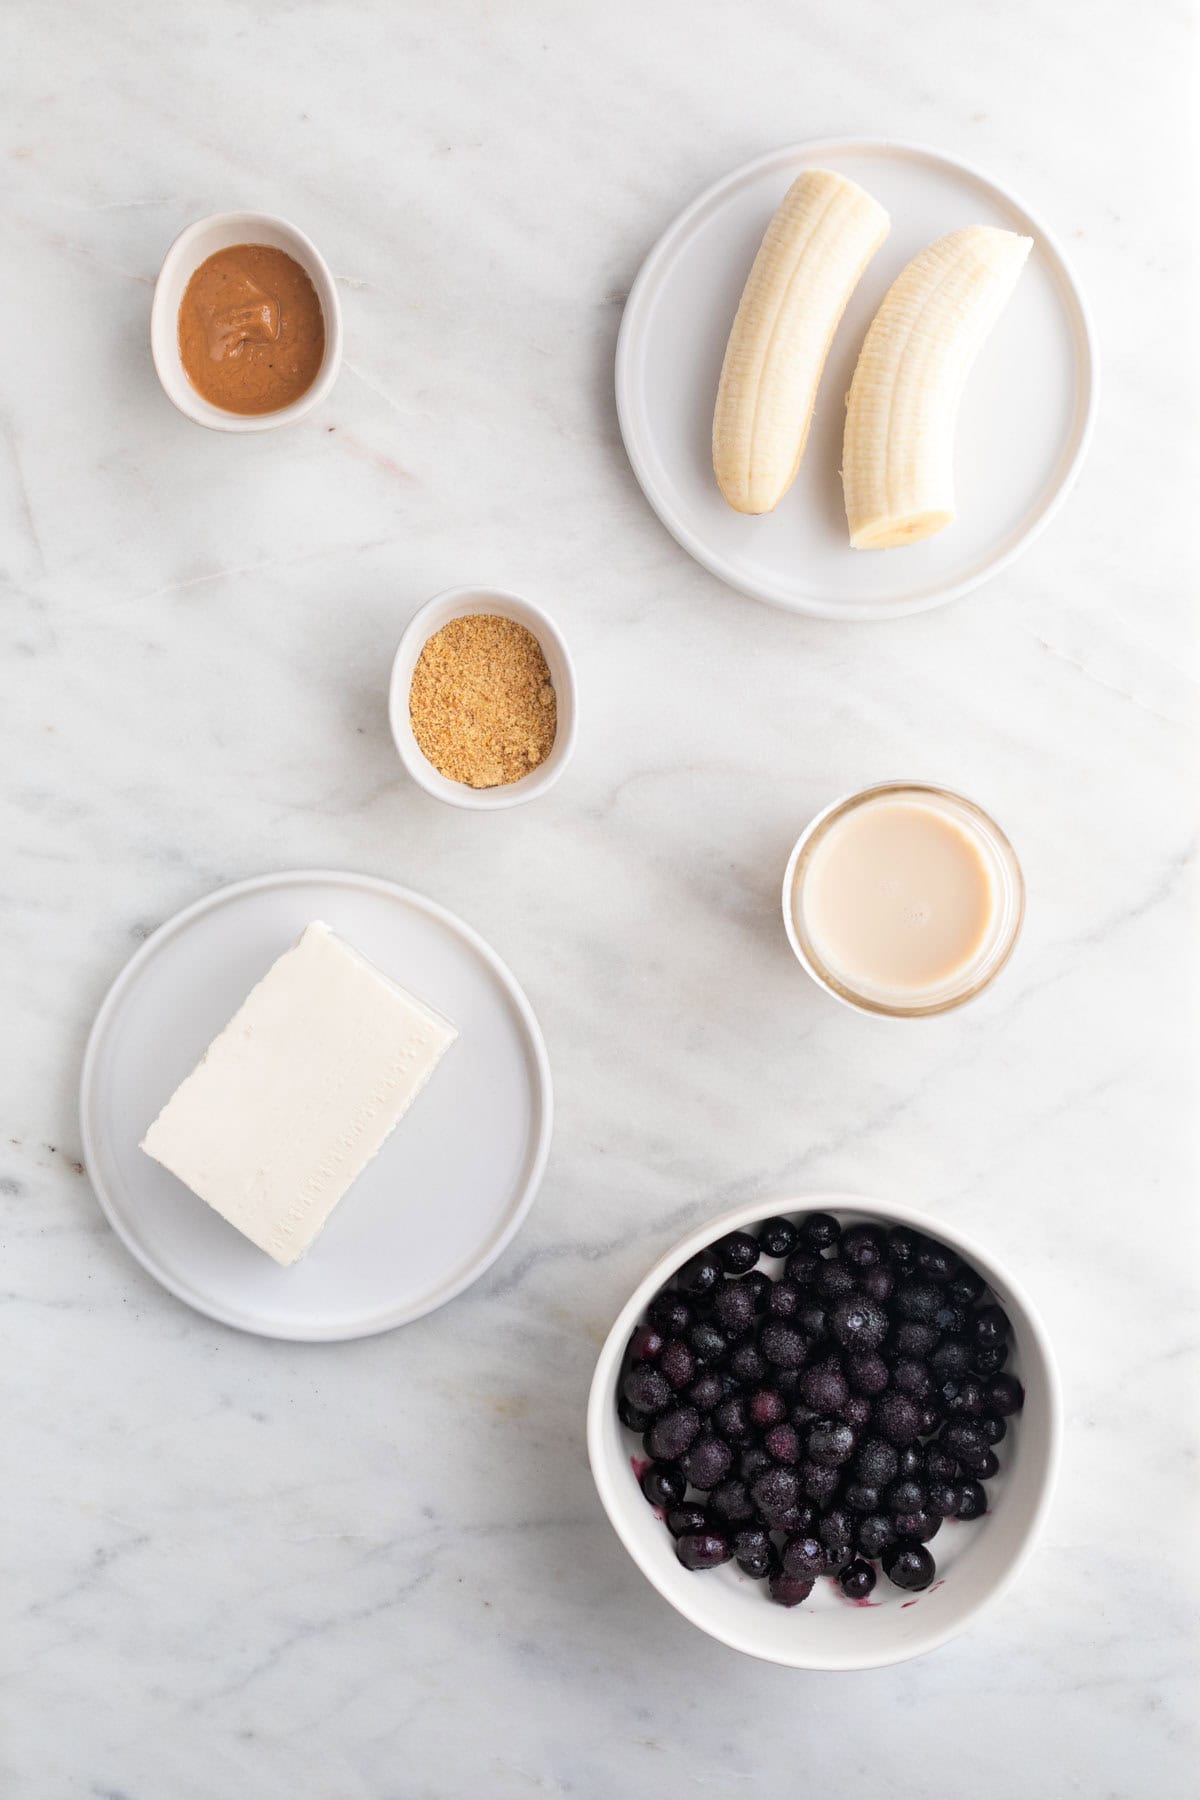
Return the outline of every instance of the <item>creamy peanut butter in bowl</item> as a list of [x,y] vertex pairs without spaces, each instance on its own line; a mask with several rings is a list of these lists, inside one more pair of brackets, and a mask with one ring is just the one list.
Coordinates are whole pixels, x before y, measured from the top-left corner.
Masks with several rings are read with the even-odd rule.
[[341,361],[341,314],[334,276],[311,240],[288,221],[268,214],[244,213],[215,214],[188,227],[168,249],[156,284],[151,315],[151,349],[156,371],[168,398],[187,417],[212,429],[234,432],[259,431],[296,421],[328,395]]

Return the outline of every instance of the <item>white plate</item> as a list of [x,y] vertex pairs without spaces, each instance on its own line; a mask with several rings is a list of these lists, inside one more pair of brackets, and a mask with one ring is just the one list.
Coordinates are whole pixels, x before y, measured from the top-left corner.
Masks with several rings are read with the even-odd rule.
[[[789,610],[824,617],[871,621],[917,612],[957,598],[1007,566],[1047,523],[1076,476],[1092,429],[1096,391],[1095,348],[1085,303],[1062,253],[1044,226],[1009,193],[964,163],[924,148],[885,141],[837,139],[782,148],[739,169],[707,190],[675,220],[650,254],[630,291],[616,354],[616,398],[622,434],[637,480],[663,523],[697,561],[738,590]],[[1032,235],[1035,246],[1015,293],[979,356],[962,399],[956,446],[957,519],[944,533],[921,544],[885,551],[850,550],[840,476],[845,397],[867,326],[893,279],[919,249],[950,230],[981,222]],[[891,214],[891,232],[860,282],[832,345],[800,474],[773,514],[755,518],[736,514],[720,496],[711,467],[712,412],[724,348],[743,285],[767,222],[795,176],[806,166],[830,167],[860,182]]]
[[[210,1317],[248,1331],[285,1339],[334,1340],[369,1335],[411,1321],[456,1296],[492,1263],[517,1231],[535,1195],[546,1162],[552,1125],[551,1082],[543,1038],[526,998],[503,963],[472,930],[440,906],[382,879],[332,872],[292,872],[258,878],[221,890],[178,914],[140,948],[109,991],[90,1034],[80,1085],[84,1158],[101,1205],[128,1249],[169,1291]],[[281,1269],[137,1146],[148,1124],[273,960],[317,917],[457,1025],[460,1037],[400,1125],[340,1204],[306,1259]]]

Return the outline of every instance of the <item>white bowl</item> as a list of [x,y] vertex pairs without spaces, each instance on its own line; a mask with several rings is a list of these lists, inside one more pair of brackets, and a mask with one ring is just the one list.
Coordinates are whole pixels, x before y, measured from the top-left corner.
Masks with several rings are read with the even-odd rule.
[[[692,1231],[651,1269],[619,1314],[597,1361],[588,1407],[588,1451],[596,1486],[614,1529],[648,1581],[688,1620],[730,1647],[772,1662],[802,1669],[844,1671],[888,1665],[934,1649],[962,1630],[1011,1583],[1032,1548],[1047,1511],[1058,1461],[1062,1406],[1057,1373],[1045,1329],[1024,1293],[982,1248],[945,1222],[884,1201],[831,1193],[770,1199],[742,1205]],[[632,1459],[643,1454],[640,1440],[621,1425],[616,1412],[617,1385],[628,1340],[653,1296],[687,1259],[726,1233],[780,1215],[828,1210],[842,1218],[908,1225],[958,1251],[987,1282],[1011,1321],[1014,1340],[1007,1365],[1025,1384],[1026,1401],[997,1450],[1002,1470],[988,1485],[989,1511],[975,1523],[946,1522],[931,1544],[939,1576],[927,1591],[912,1595],[892,1586],[881,1573],[868,1605],[846,1602],[832,1579],[820,1579],[808,1601],[791,1609],[770,1602],[763,1584],[741,1575],[734,1563],[701,1574],[683,1569],[665,1525],[641,1493]]]
[[[496,810],[518,805],[545,793],[558,780],[573,750],[576,733],[577,707],[574,668],[567,646],[553,621],[543,611],[511,592],[469,585],[440,593],[420,608],[403,633],[393,664],[389,692],[389,715],[392,734],[401,759],[409,774],[429,795],[453,805],[472,810]],[[542,647],[556,696],[556,737],[547,758],[529,774],[507,785],[478,789],[445,777],[430,763],[418,745],[411,724],[409,697],[414,669],[427,640],[454,618],[485,613],[510,619],[529,630]]]
[[[156,372],[169,399],[185,416],[211,429],[233,432],[260,432],[296,421],[327,396],[336,378],[342,355],[342,330],[339,298],[331,271],[311,240],[286,219],[256,212],[233,212],[212,215],[186,228],[168,248],[156,283],[151,310],[151,350]],[[210,403],[194,389],[184,369],[179,351],[178,314],[185,290],[194,271],[214,253],[241,244],[256,244],[281,249],[303,267],[313,284],[323,313],[325,336],[324,358],[312,384],[295,402],[270,413],[249,415],[231,412]]]

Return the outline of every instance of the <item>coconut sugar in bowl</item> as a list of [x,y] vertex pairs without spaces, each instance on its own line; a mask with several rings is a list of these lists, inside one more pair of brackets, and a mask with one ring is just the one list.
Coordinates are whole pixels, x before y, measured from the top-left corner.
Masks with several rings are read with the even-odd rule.
[[394,740],[405,769],[427,793],[448,803],[472,810],[493,810],[520,804],[546,791],[558,779],[575,743],[576,695],[573,665],[562,635],[547,614],[511,592],[471,586],[441,593],[421,607],[403,634],[393,665],[389,698],[389,717]]

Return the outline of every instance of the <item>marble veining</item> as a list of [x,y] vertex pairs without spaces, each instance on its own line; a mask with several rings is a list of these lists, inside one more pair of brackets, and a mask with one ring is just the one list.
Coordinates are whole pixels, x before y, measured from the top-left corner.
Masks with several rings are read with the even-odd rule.
[[[218,0],[191,14],[135,0],[12,1],[0,15],[0,190],[6,253],[0,445],[4,995],[0,1306],[6,1453],[0,1788],[22,1800],[436,1800],[815,1792],[843,1798],[1184,1800],[1195,1783],[1195,1482],[1195,440],[1195,237],[1188,112],[1196,28],[1179,5],[1124,6],[952,5],[686,4],[340,0],[282,8]],[[1077,492],[1021,562],[963,603],[884,628],[785,617],[733,594],[692,564],[651,516],[622,458],[610,368],[623,297],[649,245],[682,204],[719,173],[778,143],[853,130],[938,143],[1009,180],[1060,232],[1092,300],[1104,362],[1100,430]],[[807,1678],[737,1658],[679,1620],[640,1578],[603,1519],[583,1456],[583,1405],[595,1349],[635,1279],[684,1228],[733,1200],[825,1185],[904,1196],[980,1235],[1027,1280],[1059,1346],[1070,1419],[1061,1485],[1047,1535],[1023,1580],[965,1637],[926,1660],[867,1675]],[[542,1198],[508,1254],[452,1308],[388,1337],[332,1347],[260,1343],[197,1318],[144,1277],[104,1225],[81,1167],[74,1098],[85,1034],[109,981],[152,927],[221,883],[286,866],[348,867],[411,883],[481,928],[519,975],[542,1019],[557,1080],[557,1134]],[[845,1013],[804,980],[782,934],[777,884],[799,826],[834,795],[896,775],[947,780],[991,809],[1018,845],[1031,895],[1026,935],[996,990],[962,1013],[910,1027]],[[317,239],[340,280],[347,360],[331,399],[290,432],[224,438],[177,417],[157,387],[147,348],[150,289],[168,241],[196,216],[241,204],[285,213]],[[578,659],[582,734],[564,781],[530,808],[481,816],[438,807],[403,778],[386,729],[387,668],[405,622],[430,592],[476,579],[513,587],[553,611]]]

